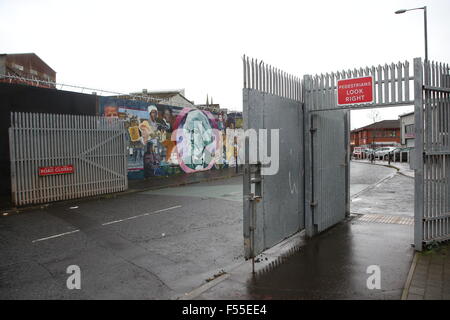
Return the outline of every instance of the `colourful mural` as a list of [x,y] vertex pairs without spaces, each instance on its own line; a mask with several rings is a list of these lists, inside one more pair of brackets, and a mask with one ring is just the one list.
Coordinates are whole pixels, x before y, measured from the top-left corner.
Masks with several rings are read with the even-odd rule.
[[208,111],[189,108],[184,108],[150,103],[142,101],[119,99],[111,97],[99,97],[99,113],[104,116],[124,119],[126,128],[128,132],[128,175],[130,179],[140,179],[155,176],[165,176],[182,172],[188,173],[235,165],[235,141],[227,138],[227,131],[235,129],[238,117],[235,113],[231,118],[225,113],[213,114]]

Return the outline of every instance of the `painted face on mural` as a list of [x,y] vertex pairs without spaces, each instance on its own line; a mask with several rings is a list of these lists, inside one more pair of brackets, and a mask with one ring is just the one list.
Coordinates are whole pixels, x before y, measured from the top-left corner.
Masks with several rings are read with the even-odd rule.
[[142,141],[141,142],[145,145],[146,145],[152,135],[153,133],[154,135],[154,130],[150,125],[148,121],[144,120],[139,125],[139,129],[141,133],[141,137]]
[[158,111],[156,107],[157,106],[151,105],[147,108],[149,114],[150,122],[155,123],[157,119],[158,113]]
[[104,109],[104,116],[106,117],[113,118],[117,118],[118,116],[118,107],[116,106],[105,106]]
[[99,102],[99,109],[102,115],[111,119],[122,118],[129,135],[128,144],[130,155],[128,159],[129,176],[137,179],[153,176],[167,175],[184,171],[189,173],[201,170],[209,170],[214,164],[216,160],[219,165],[227,165],[222,149],[232,144],[224,143],[223,139],[226,134],[227,120],[226,113],[220,112],[213,114],[207,111],[202,111],[195,109],[163,105],[158,105],[142,101],[129,100],[106,97],[100,97]]
[[197,171],[208,170],[214,165],[214,154],[219,144],[218,140],[219,136],[206,113],[199,110],[186,108],[178,115],[177,120],[180,124],[172,137],[177,143],[177,154],[180,167],[186,172],[189,173]]
[[172,116],[171,113],[169,109],[166,109],[164,112],[164,118],[169,124],[172,120]]
[[157,111],[153,111],[155,110],[151,111],[150,116],[151,121],[155,122],[157,118]]

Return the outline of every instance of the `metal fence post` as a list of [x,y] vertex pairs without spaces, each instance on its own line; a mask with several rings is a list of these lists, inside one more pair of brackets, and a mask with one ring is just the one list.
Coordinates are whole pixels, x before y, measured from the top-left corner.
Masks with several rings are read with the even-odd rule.
[[345,134],[346,156],[346,160],[345,158],[346,164],[346,179],[345,183],[346,201],[346,217],[350,216],[351,205],[350,184],[350,172],[351,168],[350,164],[351,158],[350,135],[351,121],[351,117],[350,119],[351,114],[349,110],[347,112],[346,110],[345,123]]
[[304,145],[304,177],[305,181],[304,189],[305,199],[304,203],[305,221],[305,225],[306,235],[311,238],[314,234],[313,217],[313,192],[314,194],[313,185],[313,163],[312,144],[311,119],[312,115],[310,113],[310,95],[307,91],[311,89],[311,76],[305,75],[303,79],[304,83],[304,92],[303,96],[304,100],[304,130],[305,134]]
[[423,237],[424,198],[424,130],[423,107],[423,67],[421,58],[414,58],[414,89],[415,139],[415,155],[416,159],[415,180],[414,215],[415,226],[414,227],[414,238],[415,250],[422,251]]

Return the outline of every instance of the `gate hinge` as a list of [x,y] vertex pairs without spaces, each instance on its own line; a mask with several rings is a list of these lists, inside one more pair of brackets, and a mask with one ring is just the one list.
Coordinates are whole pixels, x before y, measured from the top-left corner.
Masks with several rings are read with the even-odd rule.
[[251,201],[260,202],[262,198],[263,197],[259,196],[253,194],[249,194],[247,197],[248,200]]
[[313,207],[317,206],[317,201],[312,201],[311,203],[310,201],[310,206]]
[[317,128],[310,128],[310,132],[313,133],[315,133],[317,130]]
[[251,178],[250,182],[253,183],[259,183],[263,180],[260,178]]

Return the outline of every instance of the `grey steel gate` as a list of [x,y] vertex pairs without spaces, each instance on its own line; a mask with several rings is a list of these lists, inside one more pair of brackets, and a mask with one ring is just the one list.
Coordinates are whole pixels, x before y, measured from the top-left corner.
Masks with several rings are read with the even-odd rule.
[[425,61],[423,64],[421,59],[415,59],[414,63],[415,71],[418,75],[416,79],[415,119],[416,135],[416,161],[417,167],[415,180],[415,209],[416,213],[415,226],[415,245],[417,250],[421,250],[423,245],[450,239],[450,106],[450,69],[448,64]]
[[[411,77],[408,61],[362,68],[316,76],[304,76],[302,84],[296,78],[247,58],[244,62],[244,117],[248,128],[282,128],[287,132],[304,135],[295,141],[299,145],[297,159],[283,158],[288,148],[280,149],[281,167],[297,162],[301,164],[305,174],[298,175],[304,184],[304,195],[298,194],[299,207],[292,198],[282,210],[290,209],[295,214],[303,214],[305,219],[293,224],[295,228],[283,229],[283,222],[277,215],[285,198],[285,189],[279,189],[290,177],[285,170],[276,176],[259,179],[258,170],[247,163],[244,185],[244,195],[257,195],[256,199],[249,197],[244,202],[244,234],[247,249],[252,235],[256,235],[255,242],[256,254],[290,234],[296,228],[304,228],[309,236],[325,230],[345,218],[349,211],[349,125],[350,121],[349,110],[410,105],[415,105],[415,154],[414,158],[415,172],[415,229],[414,238],[416,250],[422,250],[423,245],[450,239],[450,72],[448,64],[429,62],[422,63],[420,58],[414,59],[414,73]],[[372,76],[374,83],[373,102],[360,105],[347,105],[343,107],[337,105],[337,80]],[[291,110],[284,118],[284,122],[278,119],[284,110]],[[291,131],[301,126],[301,119],[305,121],[300,133]],[[253,232],[252,208],[255,212],[256,221]],[[296,118],[294,110],[302,110]],[[262,181],[262,186],[258,185],[258,181]],[[252,180],[255,186],[252,191]],[[250,251],[246,250],[247,258]]]
[[[246,152],[244,178],[244,237],[245,257],[250,258],[304,228],[303,199],[303,122],[301,98],[301,80],[261,62],[244,57],[244,76],[243,105],[244,125],[250,145],[245,146]],[[264,175],[265,160],[261,153],[265,142],[261,133],[272,129],[279,129],[279,149],[280,165],[276,174]],[[270,145],[270,153],[274,154],[275,146]],[[273,141],[269,137],[266,141]],[[255,136],[259,139],[257,144]],[[262,166],[257,166],[258,161]],[[252,139],[252,128],[254,135]]]
[[[350,170],[349,166],[350,154],[349,148],[350,120],[350,110],[414,104],[410,97],[410,82],[413,78],[409,76],[409,63],[400,63],[375,67],[375,66],[313,76],[304,76],[305,128],[305,150],[306,154],[305,169],[305,217],[307,234],[311,236],[328,228],[343,220],[350,212],[350,203],[349,184]],[[369,104],[337,106],[337,84],[338,80],[362,77],[372,75],[374,82],[374,102]]]
[[334,90],[334,78],[340,79],[332,74],[324,76],[304,76],[305,124],[305,218],[307,235],[311,236],[324,230],[344,219],[349,212],[349,164],[349,126],[349,112],[337,109],[324,112],[313,112],[332,107],[336,104]]
[[[117,119],[89,116],[21,113],[12,113],[9,131],[10,145],[12,200],[15,205],[34,204],[89,196],[126,190],[128,185],[127,178],[127,162],[126,133],[123,122]],[[61,171],[61,167],[70,168],[70,172]]]
[[305,149],[310,151],[305,162],[305,177],[308,191],[305,201],[305,218],[307,235],[311,236],[324,230],[343,220],[349,213],[350,206],[349,189],[349,128],[347,124],[349,123],[349,111],[327,111],[329,112],[311,114],[305,127],[310,133],[306,140]]

